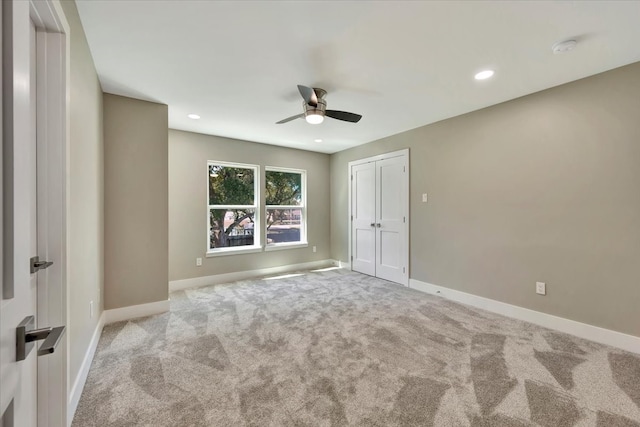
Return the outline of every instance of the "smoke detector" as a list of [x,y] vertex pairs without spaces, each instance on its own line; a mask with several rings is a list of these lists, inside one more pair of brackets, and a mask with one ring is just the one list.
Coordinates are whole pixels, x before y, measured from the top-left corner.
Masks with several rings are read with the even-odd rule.
[[568,52],[574,49],[577,45],[577,41],[575,40],[567,40],[559,42],[556,43],[552,46],[552,50],[554,54],[560,54]]

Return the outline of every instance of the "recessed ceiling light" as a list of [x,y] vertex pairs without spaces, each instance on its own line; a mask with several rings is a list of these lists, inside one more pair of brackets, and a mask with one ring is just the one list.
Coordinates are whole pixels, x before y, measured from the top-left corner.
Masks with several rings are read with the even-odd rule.
[[568,52],[572,50],[576,47],[578,41],[574,40],[566,40],[559,42],[555,43],[552,47],[552,51],[556,54],[560,54]]
[[314,139],[314,142],[319,143],[323,142],[323,140],[321,139]]
[[187,117],[191,119],[197,120],[201,118],[199,115],[195,114],[188,114]]
[[494,75],[494,71],[492,70],[486,70],[479,72],[474,76],[476,80],[482,80],[487,79],[493,76]]

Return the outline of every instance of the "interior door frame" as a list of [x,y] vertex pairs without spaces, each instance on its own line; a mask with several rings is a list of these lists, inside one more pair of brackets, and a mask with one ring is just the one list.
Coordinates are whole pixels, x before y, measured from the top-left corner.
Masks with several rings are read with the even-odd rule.
[[[54,265],[38,274],[38,327],[68,325],[68,283],[67,278],[68,264],[67,249],[68,233],[67,220],[69,185],[68,179],[69,147],[70,29],[59,0],[30,0],[30,16],[36,27],[36,50],[37,65],[36,76],[38,96],[37,109],[38,221],[38,254],[42,259],[54,260]],[[69,340],[67,331],[56,351],[57,357],[38,357],[38,426],[64,427],[68,426],[68,368]]]
[[404,156],[406,159],[406,178],[407,182],[406,189],[407,193],[405,199],[405,204],[404,208],[406,213],[405,231],[406,235],[406,243],[403,249],[403,255],[407,266],[406,283],[401,283],[408,287],[410,274],[410,236],[409,234],[410,224],[410,150],[407,148],[399,150],[348,162],[347,180],[348,178],[348,215],[347,219],[348,227],[348,267],[352,271],[352,223],[351,219],[352,215],[352,167],[361,164],[374,162],[390,158]]

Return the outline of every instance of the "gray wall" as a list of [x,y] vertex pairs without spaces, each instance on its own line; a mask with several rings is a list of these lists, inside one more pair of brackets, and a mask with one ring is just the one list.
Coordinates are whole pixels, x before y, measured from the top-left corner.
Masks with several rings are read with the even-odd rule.
[[[170,280],[177,280],[321,260],[330,258],[329,221],[329,156],[324,154],[174,130],[169,130],[169,270]],[[207,247],[207,160],[248,163],[260,165],[262,175],[266,166],[290,167],[307,170],[308,208],[308,247],[266,252],[205,258]],[[196,257],[203,257],[203,266],[196,267]],[[317,253],[312,252],[312,245],[317,246]]]
[[[347,165],[349,161],[403,148],[410,148],[410,252],[411,278],[610,329],[640,336],[638,305],[640,297],[640,82],[640,62],[628,66],[468,114],[416,129],[331,155],[332,257],[346,262],[348,250],[347,221]],[[535,281],[547,282],[547,296],[535,295]],[[429,203],[421,203],[421,193],[429,193]]]
[[105,199],[105,265],[104,308],[111,309],[159,301],[168,300],[168,115],[168,106],[104,93]]
[[[62,7],[70,26],[70,144],[69,171],[68,252],[68,316],[69,370],[70,386],[74,383],[102,312],[103,268],[103,227],[104,223],[103,208],[103,146],[102,91],[75,4],[71,1],[61,1]],[[90,318],[89,301],[94,301],[94,317]]]

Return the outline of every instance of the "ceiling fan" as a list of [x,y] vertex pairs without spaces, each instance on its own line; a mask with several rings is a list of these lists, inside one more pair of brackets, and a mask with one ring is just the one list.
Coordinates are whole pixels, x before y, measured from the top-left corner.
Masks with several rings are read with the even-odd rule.
[[358,114],[343,111],[333,110],[327,110],[325,97],[327,93],[324,89],[318,88],[312,88],[298,84],[298,89],[303,99],[304,113],[293,116],[276,122],[276,124],[282,124],[300,118],[304,118],[309,124],[319,124],[323,122],[325,116],[344,121],[356,123],[363,117]]

